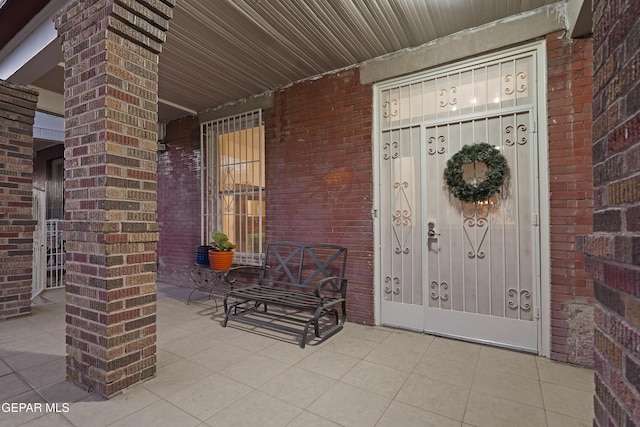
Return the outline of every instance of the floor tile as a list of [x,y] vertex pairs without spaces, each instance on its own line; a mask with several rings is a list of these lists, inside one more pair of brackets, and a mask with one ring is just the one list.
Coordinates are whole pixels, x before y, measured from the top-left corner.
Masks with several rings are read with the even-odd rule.
[[292,422],[287,425],[287,427],[340,427],[340,425],[329,420],[307,411],[302,411]]
[[574,389],[572,388],[545,382],[541,382],[542,392],[544,400],[545,409],[550,411],[586,421],[592,420],[594,415],[593,410],[593,393]]
[[536,360],[536,356],[515,351],[484,346],[481,350],[478,362],[478,367],[493,369],[516,375],[524,376],[529,378],[538,379],[538,370]]
[[393,399],[405,382],[408,376],[407,372],[380,365],[365,361],[361,361],[342,377],[340,381]]
[[324,348],[348,356],[358,358],[363,358],[376,347],[376,343],[345,334],[338,336],[331,342],[327,344]]
[[593,420],[582,420],[567,416],[562,414],[558,414],[550,411],[546,411],[547,421],[548,427],[591,427],[593,424]]
[[221,375],[216,374],[202,380],[166,397],[166,400],[188,413],[203,421],[210,417],[234,402],[242,398],[251,392],[252,388],[234,380]]
[[379,419],[385,411],[391,400],[374,393],[364,390],[339,382],[333,386],[310,406],[308,410],[322,417],[326,418],[344,426],[373,426]]
[[383,342],[387,337],[393,333],[393,330],[385,328],[379,327],[374,327],[359,325],[355,325],[344,333],[347,335],[354,336],[357,338],[378,343]]
[[541,381],[562,385],[588,392],[594,392],[595,387],[594,370],[575,366],[553,361],[538,356],[537,361],[540,378]]
[[19,374],[34,388],[38,388],[63,381],[66,379],[66,359],[63,357],[57,357],[54,359],[50,360],[45,363],[39,364],[20,371]]
[[199,333],[195,334],[192,334],[185,337],[168,342],[161,346],[164,350],[182,357],[187,358],[203,351],[213,346],[213,341]]
[[459,427],[461,422],[452,419],[399,402],[393,401],[389,406],[375,427],[421,426],[419,427]]
[[3,358],[4,362],[17,372],[35,366],[44,364],[61,357],[60,355],[47,352],[47,348],[37,348],[32,351],[17,353]]
[[74,426],[85,426],[98,427],[107,426],[129,415],[158,401],[159,397],[139,386],[134,386],[107,400],[104,400],[97,396],[91,396],[84,400],[71,404],[69,412],[64,415]]
[[537,380],[490,369],[483,369],[479,366],[477,367],[472,387],[473,390],[498,397],[507,399],[532,406],[543,408],[543,402],[540,384]]
[[396,349],[409,351],[419,353],[424,353],[434,341],[434,336],[426,335],[422,333],[396,330],[385,339],[381,344],[381,346],[388,346]]
[[5,376],[0,377],[0,401],[4,401],[8,398],[31,390],[31,387],[20,378],[15,373],[4,375]]
[[171,364],[159,370],[154,378],[142,383],[143,387],[159,396],[164,397],[176,392],[209,376],[214,374],[214,372],[202,366],[187,360],[183,360]]
[[62,415],[54,413],[50,413],[45,415],[38,418],[32,420],[24,424],[21,424],[21,427],[73,427],[71,423],[62,416]]
[[427,355],[439,357],[445,359],[464,363],[472,365],[476,365],[478,361],[481,350],[483,346],[476,344],[445,338],[437,337],[429,347],[426,352]]
[[478,427],[540,427],[546,425],[546,419],[544,410],[531,406],[505,399],[488,395],[483,393],[472,391],[469,397],[469,401],[464,418],[464,422]]
[[281,342],[277,341],[272,345],[258,352],[257,354],[277,360],[281,361],[290,365],[294,365],[319,349],[317,347],[307,346],[303,349],[296,345],[292,345],[291,343]]
[[324,349],[320,349],[298,363],[296,366],[303,369],[334,379],[339,379],[354,366],[358,363],[359,359],[337,353]]
[[413,373],[417,374],[439,381],[468,388],[470,388],[472,384],[476,368],[475,366],[453,360],[440,358],[426,353],[417,365]]
[[168,402],[161,400],[113,423],[108,427],[140,427],[144,426],[165,427],[177,426],[184,427],[194,427],[200,424],[200,420],[185,412]]
[[210,418],[206,420],[207,424],[214,426],[236,426],[240,427],[251,426],[285,426],[300,414],[302,410],[295,406],[282,401],[260,391],[256,390],[233,403]]
[[6,364],[3,360],[0,360],[0,377],[9,374],[13,372],[13,371],[10,366]]
[[398,348],[388,345],[385,346],[379,345],[366,356],[364,360],[392,368],[408,372],[412,372],[420,361],[423,355],[423,351],[415,351]]
[[[5,412],[4,410],[0,411],[0,426],[7,427],[15,427],[44,416],[45,414],[39,411],[38,412],[16,411],[11,409]],[[14,403],[38,403],[44,406],[45,400],[34,391],[30,390],[28,391],[9,398],[0,398],[0,403],[5,403],[9,404]]]
[[273,359],[258,355],[251,355],[243,360],[228,367],[220,371],[221,374],[234,379],[245,384],[255,388],[260,386],[283,372],[291,366]]
[[417,375],[411,375],[401,389],[396,397],[396,400],[455,420],[462,421],[467,403],[469,393],[469,389],[437,381]]
[[92,396],[94,396],[80,387],[68,381],[62,381],[38,389],[38,393],[48,402],[53,403],[70,403],[70,405]]
[[270,395],[301,408],[306,408],[335,383],[335,380],[318,374],[295,367],[291,367],[275,377],[259,388],[260,390]]
[[199,364],[215,372],[219,372],[232,365],[241,362],[253,354],[246,350],[221,342],[217,341],[209,348],[199,353],[193,355],[188,358],[189,360]]

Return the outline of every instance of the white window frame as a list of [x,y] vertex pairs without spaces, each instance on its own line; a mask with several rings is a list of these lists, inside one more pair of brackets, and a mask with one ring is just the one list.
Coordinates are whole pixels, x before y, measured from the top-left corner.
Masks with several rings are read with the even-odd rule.
[[[234,264],[261,265],[263,260],[265,208],[264,158],[264,126],[261,108],[248,112],[201,123],[201,208],[202,212],[201,231],[201,245],[209,244],[212,232],[216,230],[226,231],[236,221],[243,221],[244,225],[234,229],[233,233],[228,232],[230,240],[238,246],[235,252]],[[245,154],[257,151],[259,158],[235,158],[228,156],[222,162],[218,154],[220,149],[219,144],[226,144],[227,153],[239,148]],[[258,132],[257,138],[252,134],[241,140],[233,139],[238,133],[261,126],[263,130]],[[243,201],[247,207],[250,203],[256,208],[249,212],[248,208],[238,214],[235,200]],[[245,169],[246,182],[234,182],[236,168]],[[258,219],[257,231],[252,225],[257,215]],[[225,174],[229,181],[221,182],[219,178]],[[258,163],[258,173],[250,164]],[[228,135],[226,141],[221,140],[223,135]],[[247,240],[251,237],[251,249]]]

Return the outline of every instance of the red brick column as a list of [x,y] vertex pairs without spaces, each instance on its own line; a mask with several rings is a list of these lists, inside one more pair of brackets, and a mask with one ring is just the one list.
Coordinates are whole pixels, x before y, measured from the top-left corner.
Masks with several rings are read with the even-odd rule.
[[584,240],[584,250],[587,255],[586,268],[593,277],[597,302],[595,317],[596,324],[594,358],[596,371],[595,426],[621,426],[640,425],[640,43],[640,1],[616,2],[593,0],[594,50],[593,152],[595,197],[594,232]]
[[62,44],[65,63],[65,212],[67,319],[67,374],[69,379],[103,395],[108,396],[155,373],[156,357],[156,251],[158,236],[156,217],[157,155],[157,71],[158,58],[175,2],[171,0],[150,1],[78,0],[59,13],[55,21]]
[[548,74],[548,112],[550,195],[551,271],[551,359],[587,366],[593,366],[593,313],[594,307],[593,282],[584,269],[584,255],[577,250],[576,243],[578,236],[592,233],[593,212],[592,121],[592,70],[593,56],[591,39],[568,39],[561,31],[547,36]]
[[33,133],[33,125],[38,95],[36,91],[0,80],[0,319],[26,314],[31,312],[31,295],[33,248],[33,234],[35,227],[32,211]]

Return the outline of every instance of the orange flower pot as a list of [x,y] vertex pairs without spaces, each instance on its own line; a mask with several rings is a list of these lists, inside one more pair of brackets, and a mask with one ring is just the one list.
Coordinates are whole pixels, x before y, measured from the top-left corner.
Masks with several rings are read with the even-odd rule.
[[208,255],[211,269],[216,270],[228,270],[231,266],[233,261],[234,253],[233,251],[224,252],[209,250]]

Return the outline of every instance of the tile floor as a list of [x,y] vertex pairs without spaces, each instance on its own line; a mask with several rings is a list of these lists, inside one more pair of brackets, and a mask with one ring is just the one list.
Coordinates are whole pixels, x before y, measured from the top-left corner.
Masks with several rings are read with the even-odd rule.
[[[51,290],[38,297],[31,316],[0,322],[0,426],[181,426],[438,426],[533,426],[592,426],[593,371],[557,363],[532,355],[393,329],[347,324],[344,330],[321,344],[313,342],[302,350],[289,337],[270,333],[265,336],[235,322],[224,329],[219,324],[223,309],[215,310],[214,301],[204,298],[186,305],[187,289],[158,284],[158,375],[107,400],[88,393],[65,381],[64,290]],[[42,410],[12,412],[10,403],[40,403]],[[58,412],[47,411],[46,403],[57,403]]]

